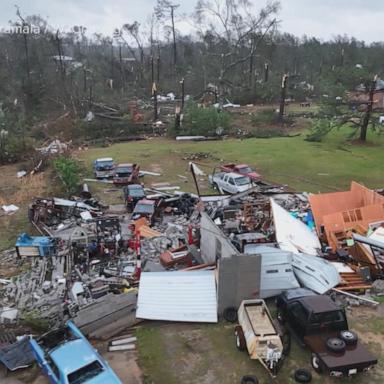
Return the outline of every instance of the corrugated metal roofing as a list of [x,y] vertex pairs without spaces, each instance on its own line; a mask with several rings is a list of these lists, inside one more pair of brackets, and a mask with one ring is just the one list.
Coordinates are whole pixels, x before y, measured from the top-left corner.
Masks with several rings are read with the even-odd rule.
[[178,271],[176,272],[144,272],[141,274],[137,307],[136,317],[143,319],[193,322],[217,322],[217,304],[216,285],[214,271],[202,271],[184,272]]

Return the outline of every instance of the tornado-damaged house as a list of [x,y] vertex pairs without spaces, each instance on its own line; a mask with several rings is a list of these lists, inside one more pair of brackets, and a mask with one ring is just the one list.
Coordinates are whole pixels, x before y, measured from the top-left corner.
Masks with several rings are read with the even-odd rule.
[[230,196],[223,196],[213,201],[205,200],[205,211],[201,213],[200,232],[200,242],[201,256],[204,262],[210,264],[217,263],[217,281],[218,313],[222,314],[226,307],[238,307],[243,299],[264,298],[275,296],[285,290],[305,286],[319,293],[324,293],[339,283],[339,273],[328,261],[316,256],[320,245],[318,238],[306,224],[294,217],[277,203],[277,201],[283,205],[294,205],[302,210],[302,216],[306,215],[304,207],[309,207],[306,197],[286,194],[276,195],[271,200],[268,196],[251,192]]

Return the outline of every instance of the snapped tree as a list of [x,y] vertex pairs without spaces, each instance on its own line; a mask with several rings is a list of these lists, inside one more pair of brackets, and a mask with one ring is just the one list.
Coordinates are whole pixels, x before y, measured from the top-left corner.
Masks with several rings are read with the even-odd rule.
[[333,98],[335,97],[330,98],[323,102],[319,114],[320,118],[315,121],[312,127],[311,132],[307,137],[307,141],[319,141],[333,129],[345,126],[351,126],[353,129],[350,137],[354,137],[358,132],[360,141],[365,142],[367,138],[367,133],[370,126],[374,129],[376,128],[376,118],[373,114],[375,100],[374,99],[378,77],[376,74],[371,81],[366,83],[365,88],[365,92],[362,92],[362,98],[357,101],[353,109],[349,108],[350,102],[347,100],[345,104],[341,102],[341,97]]

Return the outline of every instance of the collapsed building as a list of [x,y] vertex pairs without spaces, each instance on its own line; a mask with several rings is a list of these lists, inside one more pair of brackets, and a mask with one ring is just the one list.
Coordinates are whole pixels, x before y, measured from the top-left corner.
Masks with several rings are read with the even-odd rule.
[[[256,193],[228,196],[223,199],[209,202],[207,211],[202,213],[200,226],[201,240],[201,258],[208,263],[218,263],[218,308],[220,314],[228,306],[238,307],[244,298],[249,299],[257,297],[264,298],[275,296],[285,290],[299,287],[300,283],[322,294],[339,283],[339,277],[335,268],[325,260],[316,256],[315,250],[321,248],[319,241],[307,225],[291,215],[274,201],[280,201],[286,205],[293,205],[303,217],[307,216],[307,200],[303,195],[291,194],[275,194],[274,198]],[[284,233],[284,222],[288,217],[289,227]]]
[[144,319],[203,322],[217,322],[228,308],[238,308],[243,300],[274,297],[284,291],[304,286],[321,295],[331,291],[360,293],[371,288],[374,279],[381,276],[384,251],[384,197],[354,182],[350,191],[333,194],[311,195],[293,192],[282,186],[263,183],[244,192],[232,195],[197,196],[174,190],[170,192],[163,188],[146,188],[146,199],[153,202],[153,217],[133,216],[124,205],[106,206],[90,196],[89,189],[82,197],[71,200],[56,198],[37,198],[32,201],[29,211],[29,220],[42,235],[32,237],[25,234],[19,235],[15,250],[6,260],[30,263],[28,270],[12,279],[1,279],[0,318],[1,323],[14,324],[25,318],[37,319],[52,328],[57,327],[70,319],[89,337],[105,339],[114,335]]

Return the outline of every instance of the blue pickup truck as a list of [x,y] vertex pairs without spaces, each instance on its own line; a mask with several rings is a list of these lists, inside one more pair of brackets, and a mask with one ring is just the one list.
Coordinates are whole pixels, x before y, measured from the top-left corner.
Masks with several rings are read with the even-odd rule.
[[101,357],[75,325],[69,320],[64,327],[49,332],[37,339],[31,339],[30,343],[37,362],[49,379],[52,384],[122,384],[117,376],[105,360]]

